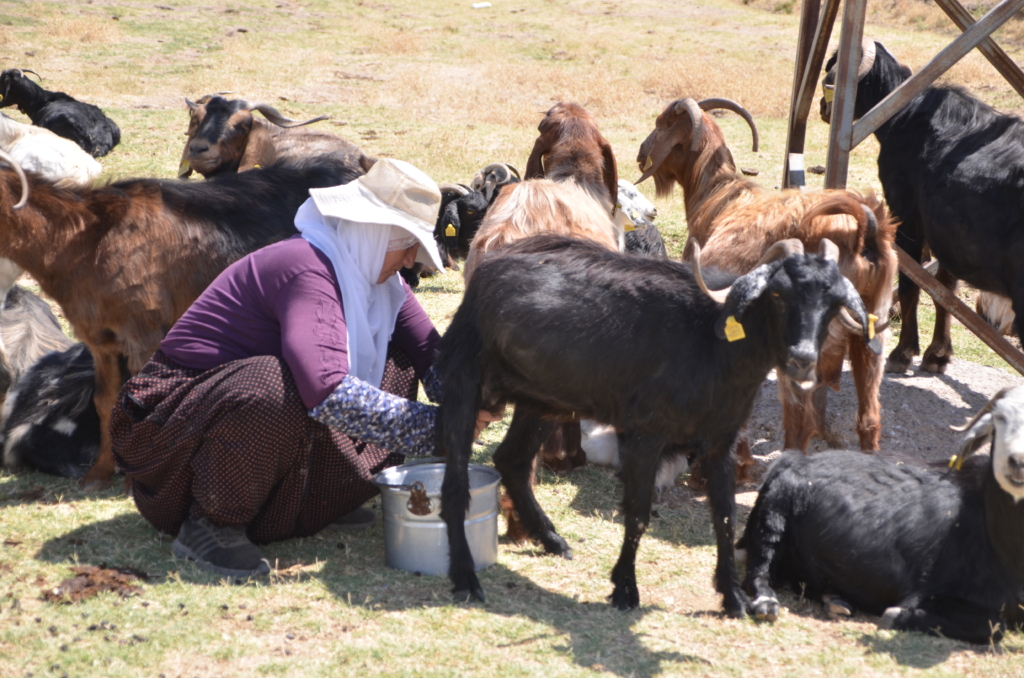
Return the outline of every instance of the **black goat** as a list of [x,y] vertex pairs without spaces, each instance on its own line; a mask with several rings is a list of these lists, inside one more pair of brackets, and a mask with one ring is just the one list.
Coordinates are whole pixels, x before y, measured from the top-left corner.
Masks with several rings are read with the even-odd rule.
[[95,390],[95,371],[92,356],[85,344],[77,343],[65,351],[49,353],[32,366],[19,380],[5,402],[2,433],[4,465],[8,467],[26,467],[55,475],[74,478],[83,478],[95,461],[100,447],[100,419],[93,401]]
[[822,598],[840,615],[850,615],[853,606],[883,617],[881,627],[920,631],[981,644],[1000,640],[1006,626],[1024,623],[1024,503],[1024,386],[999,392],[969,424],[957,466],[986,441],[992,440],[992,455],[971,460],[962,473],[943,474],[854,452],[834,450],[809,457],[791,452],[774,463],[766,477],[738,548],[748,548],[748,569],[744,586],[753,599],[754,615],[771,621],[778,617],[779,605],[771,586],[787,585],[812,598]]
[[[929,87],[874,132],[880,147],[878,159],[879,177],[890,209],[899,226],[894,241],[919,263],[926,245],[940,263],[937,279],[951,289],[959,278],[977,288],[1011,297],[1016,314],[1024,313],[1024,192],[1020,189],[1024,172],[1024,120],[1000,113],[956,87]],[[865,41],[853,116],[860,117],[911,76],[910,69],[902,65],[878,42]],[[885,370],[903,373],[920,350],[916,315],[920,289],[901,271],[898,292],[903,323],[899,343],[889,355]],[[943,373],[953,353],[948,312],[939,305],[932,342],[923,355],[921,370]],[[826,64],[821,114],[826,123],[831,119],[831,96],[835,75],[835,55]]]
[[[479,228],[489,206],[489,202],[482,191],[472,189],[460,184],[447,184],[440,187],[442,199],[439,208],[439,215],[435,226],[434,237],[442,260],[448,268],[458,269],[457,259],[466,259],[472,239]],[[424,272],[424,264],[417,262],[414,266],[401,269],[401,275],[412,288],[418,287],[420,277]]]
[[65,334],[47,302],[19,286],[13,286],[7,293],[0,318],[0,334],[6,347],[14,382],[10,389],[4,388],[2,395],[5,399],[0,420],[0,446],[3,450],[3,466],[11,468],[26,467],[68,477],[80,477],[85,474],[95,459],[100,443],[99,418],[92,401],[95,388],[95,376],[92,357],[82,344],[74,344]]
[[451,578],[456,594],[484,599],[465,536],[464,519],[469,500],[468,465],[477,411],[512,401],[516,409],[509,431],[494,455],[494,463],[529,535],[551,553],[570,558],[571,550],[538,505],[529,482],[537,451],[562,419],[581,416],[614,426],[623,435],[622,476],[624,484],[625,541],[613,574],[612,604],[623,611],[640,604],[635,574],[635,553],[649,520],[652,490],[660,461],[671,444],[701,456],[708,471],[712,512],[718,550],[715,584],[728,614],[741,618],[750,605],[740,587],[733,554],[735,469],[731,448],[767,373],[775,366],[784,377],[801,383],[814,379],[816,358],[831,319],[844,305],[868,325],[861,297],[826,256],[805,256],[798,240],[775,244],[753,271],[735,280],[728,290],[709,291],[699,268],[699,246],[692,266],[663,259],[646,259],[618,253],[583,239],[544,234],[518,241],[485,258],[471,279],[463,301],[441,343],[436,367],[445,389],[438,443],[448,456],[440,511],[448,530]]
[[0,73],[0,108],[14,105],[29,117],[34,125],[48,129],[58,135],[73,141],[94,157],[106,156],[120,141],[120,130],[116,123],[108,117],[97,106],[79,101],[65,93],[48,91],[29,79],[22,69],[8,69]]

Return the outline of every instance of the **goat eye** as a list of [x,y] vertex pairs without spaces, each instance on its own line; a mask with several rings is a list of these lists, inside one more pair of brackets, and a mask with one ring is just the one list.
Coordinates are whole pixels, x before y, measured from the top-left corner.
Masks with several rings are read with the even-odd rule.
[[467,214],[470,215],[474,215],[475,213],[475,211],[473,210],[467,210]]

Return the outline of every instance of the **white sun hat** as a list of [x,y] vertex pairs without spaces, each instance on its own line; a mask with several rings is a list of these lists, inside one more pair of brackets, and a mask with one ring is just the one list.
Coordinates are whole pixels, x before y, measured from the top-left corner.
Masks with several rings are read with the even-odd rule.
[[326,188],[310,189],[310,195],[322,215],[339,218],[353,222],[397,226],[409,232],[421,244],[416,260],[442,270],[443,264],[434,239],[434,230],[442,197],[436,183],[422,171],[405,161],[383,158],[377,161],[366,174],[346,184]]

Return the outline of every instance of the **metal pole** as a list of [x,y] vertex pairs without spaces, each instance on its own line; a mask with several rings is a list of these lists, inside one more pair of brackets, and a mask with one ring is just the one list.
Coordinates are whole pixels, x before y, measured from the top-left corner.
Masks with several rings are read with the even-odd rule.
[[825,179],[825,188],[845,188],[848,169],[850,150],[857,144],[852,141],[853,125],[853,111],[856,95],[856,76],[859,64],[860,46],[862,39],[866,5],[866,0],[845,0],[836,69],[835,96],[833,102],[829,147]]
[[[852,136],[848,141],[847,152],[873,133],[893,115],[901,109],[974,48],[983,40],[1024,7],[1024,0],[1005,0],[963,33],[935,57],[923,68],[886,97],[854,125]],[[836,105],[840,102],[837,82]],[[833,114],[833,125],[835,121],[835,108]],[[844,32],[846,27],[844,13]],[[847,0],[848,4],[854,0]],[[858,28],[862,29],[862,23]]]
[[[804,184],[791,181],[789,164],[791,155],[802,156],[805,147],[806,125],[814,99],[818,78],[824,62],[828,44],[841,0],[825,0],[824,14],[820,12],[819,0],[806,0],[804,8],[804,12],[809,12],[809,7],[813,5],[813,19],[807,16],[802,17],[801,30],[801,45],[798,49],[797,66],[794,76],[794,88],[790,112],[789,137],[787,143],[787,154],[784,161],[782,187],[787,188]],[[807,38],[813,26],[813,37],[808,44]]]

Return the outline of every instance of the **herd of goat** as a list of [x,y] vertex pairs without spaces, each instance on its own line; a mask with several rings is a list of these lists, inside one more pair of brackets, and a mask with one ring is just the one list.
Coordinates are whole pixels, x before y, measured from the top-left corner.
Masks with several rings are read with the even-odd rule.
[[[897,273],[895,243],[919,261],[929,252],[938,259],[938,279],[951,287],[960,278],[1003,301],[1005,326],[1024,308],[1024,121],[996,112],[957,87],[930,87],[878,130],[879,174],[886,201],[850,190],[770,191],[741,176],[710,110],[725,108],[744,117],[758,146],[755,120],[740,104],[724,99],[684,99],[668,104],[636,155],[641,182],[653,176],[658,197],[682,189],[690,241],[681,262],[670,260],[653,220],[658,211],[632,184],[619,178],[616,157],[591,114],[575,103],[558,103],[546,113],[523,173],[503,162],[485,166],[469,184],[444,184],[435,237],[448,266],[462,265],[467,292],[441,345],[436,365],[445,390],[437,444],[448,460],[441,496],[455,593],[484,600],[463,529],[469,500],[468,465],[477,410],[515,404],[512,424],[493,457],[507,493],[503,500],[512,539],[537,541],[550,553],[570,557],[572,551],[535,500],[533,482],[537,460],[560,471],[600,459],[621,466],[625,538],[612,575],[612,604],[623,610],[639,606],[635,558],[656,494],[686,466],[707,485],[717,549],[714,583],[729,616],[776,620],[780,610],[773,586],[790,585],[824,601],[832,615],[848,616],[855,607],[882,616],[883,625],[990,643],[1024,619],[1024,387],[1001,392],[970,423],[953,471],[942,475],[850,451],[804,456],[812,436],[823,433],[827,388],[838,389],[844,359],[849,359],[858,397],[856,427],[862,452],[880,450],[879,388],[884,371],[905,371],[917,353],[917,286],[899,275],[902,333],[887,361],[882,355]],[[108,487],[115,471],[106,424],[122,382],[146,363],[169,328],[219,272],[246,253],[294,234],[293,216],[311,188],[342,184],[361,175],[376,161],[349,141],[286,118],[270,106],[210,94],[192,103],[178,180],[128,179],[94,187],[101,157],[119,142],[120,130],[97,108],[36,85],[21,69],[0,73],[0,106],[17,105],[33,126],[0,115],[0,221],[0,293],[7,295],[0,318],[3,464],[81,478],[89,489]],[[787,453],[770,468],[745,531],[737,543],[734,488],[752,461],[745,426],[761,384],[771,369],[777,370]],[[864,41],[855,109],[862,116],[910,75],[880,43]],[[942,372],[952,355],[948,315],[940,308],[922,370]],[[24,270],[60,307],[81,344],[69,341],[45,303],[13,283]],[[834,57],[823,82],[822,118],[830,121]],[[432,272],[417,268],[401,272],[412,287]],[[988,441],[990,455],[963,460]],[[206,181],[183,181],[194,171]]]

